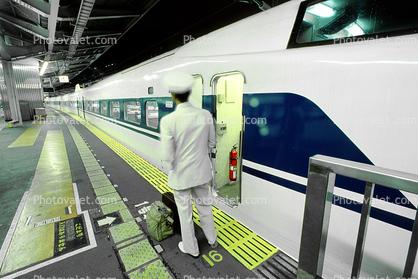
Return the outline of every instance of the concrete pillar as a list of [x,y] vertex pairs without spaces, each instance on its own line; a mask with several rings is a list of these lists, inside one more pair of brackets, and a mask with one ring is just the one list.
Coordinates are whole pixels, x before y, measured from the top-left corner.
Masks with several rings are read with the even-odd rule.
[[22,119],[20,110],[19,101],[16,88],[16,85],[14,81],[13,72],[12,62],[10,61],[2,61],[3,70],[5,83],[7,88],[7,93],[12,119],[12,121],[18,121],[18,125],[16,122],[15,126],[19,126],[24,124],[22,124]]

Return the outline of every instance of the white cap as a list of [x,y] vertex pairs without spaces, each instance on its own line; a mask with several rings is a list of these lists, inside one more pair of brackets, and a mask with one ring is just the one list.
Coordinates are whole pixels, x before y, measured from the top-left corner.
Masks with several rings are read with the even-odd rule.
[[173,72],[169,73],[164,77],[163,82],[164,84],[167,88],[170,93],[175,94],[180,94],[185,93],[192,89],[193,86],[195,82],[194,78],[189,74],[182,72],[180,72],[176,71],[178,72]]

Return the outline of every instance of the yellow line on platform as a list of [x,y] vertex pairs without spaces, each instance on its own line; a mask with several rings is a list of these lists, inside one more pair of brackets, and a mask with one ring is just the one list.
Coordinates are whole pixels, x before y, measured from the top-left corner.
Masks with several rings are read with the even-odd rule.
[[[27,200],[23,208],[7,253],[1,267],[0,275],[3,275],[47,259],[54,256],[54,221],[59,220],[66,220],[77,216],[71,173],[63,134],[61,130],[51,130],[47,132],[44,144]],[[64,208],[72,206],[72,213],[67,215]]]
[[30,127],[20,136],[10,145],[7,147],[10,148],[28,146],[32,146],[35,142],[41,130],[42,126],[36,123],[32,123]]

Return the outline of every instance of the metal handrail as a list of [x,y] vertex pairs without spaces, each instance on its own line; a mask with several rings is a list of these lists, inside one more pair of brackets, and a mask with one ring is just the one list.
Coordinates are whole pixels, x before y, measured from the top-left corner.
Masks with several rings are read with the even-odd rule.
[[[373,195],[374,188],[376,184],[412,193],[418,194],[418,175],[392,170],[346,160],[321,155],[317,155],[310,158],[308,180],[301,240],[299,255],[299,261],[297,277],[300,279],[322,277],[322,273],[324,264],[325,252],[331,208],[336,174],[364,181],[366,182],[366,186],[365,191],[353,264],[351,278],[358,278],[360,273],[364,245],[367,231],[367,227],[371,206],[371,199]],[[418,247],[418,234],[417,215],[416,215],[403,275],[403,279],[412,277],[413,268]]]

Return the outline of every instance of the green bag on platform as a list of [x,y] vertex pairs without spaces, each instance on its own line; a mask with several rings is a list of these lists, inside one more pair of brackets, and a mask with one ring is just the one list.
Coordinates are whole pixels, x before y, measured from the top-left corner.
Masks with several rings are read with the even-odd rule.
[[161,201],[157,201],[153,203],[152,202],[150,210],[147,213],[146,221],[149,233],[158,241],[161,241],[166,238],[174,234],[173,227],[174,220],[173,218],[173,214],[172,210],[168,207]]

